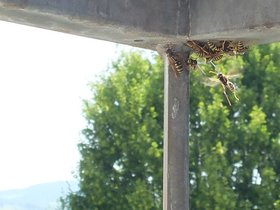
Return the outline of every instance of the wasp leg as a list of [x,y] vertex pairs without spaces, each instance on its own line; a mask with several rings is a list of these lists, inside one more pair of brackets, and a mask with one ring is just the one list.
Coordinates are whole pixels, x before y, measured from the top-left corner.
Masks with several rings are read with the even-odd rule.
[[213,62],[211,59],[210,62],[216,70],[217,67]]
[[233,91],[233,94],[237,101],[239,101],[239,98],[237,96],[235,91]]
[[[197,50],[204,53],[204,54],[208,54],[210,53],[206,50],[204,48],[205,44],[204,46],[198,45],[200,44],[192,40],[188,40],[187,44],[190,48],[195,49],[199,49]],[[188,42],[190,42],[193,44],[188,44]],[[198,51],[196,50],[194,50],[196,51]]]
[[177,69],[172,66],[171,67],[172,69],[175,74],[176,79],[180,77],[178,76],[180,76],[178,71],[176,70]]
[[179,76],[179,72],[177,71],[176,64],[175,66],[176,61],[170,57],[168,57],[168,59],[169,65],[175,74],[176,78],[180,77]]
[[203,75],[207,75],[206,74],[203,69],[198,65],[200,64],[197,64],[198,69],[200,70]]
[[175,77],[178,78],[179,77],[179,73],[177,72],[176,68],[171,65],[169,65],[174,73],[175,73]]
[[204,76],[205,74],[206,76],[206,74],[202,68],[201,69],[199,62],[198,64],[197,60],[193,60],[192,58],[188,58],[186,62],[187,65],[193,68],[193,70],[196,70],[198,68]]
[[223,92],[230,106],[231,106],[231,103],[226,92],[226,87],[222,84],[224,91]]
[[217,72],[211,71],[208,72],[216,75],[217,75]]

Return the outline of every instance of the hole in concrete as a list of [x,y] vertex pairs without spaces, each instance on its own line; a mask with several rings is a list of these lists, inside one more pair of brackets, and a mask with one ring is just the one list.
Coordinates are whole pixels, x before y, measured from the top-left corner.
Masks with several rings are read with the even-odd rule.
[[139,39],[135,39],[134,42],[143,42],[145,40]]

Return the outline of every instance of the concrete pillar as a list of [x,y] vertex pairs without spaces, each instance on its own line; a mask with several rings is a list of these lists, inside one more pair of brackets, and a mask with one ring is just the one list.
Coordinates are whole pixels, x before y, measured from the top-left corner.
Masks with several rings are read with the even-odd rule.
[[[164,116],[164,158],[163,191],[163,202],[164,210],[189,210],[189,171],[188,153],[189,141],[188,143],[189,135],[189,86],[189,71],[186,69],[178,78],[168,64],[167,58],[165,61],[165,75]],[[181,53],[187,56],[186,51]]]

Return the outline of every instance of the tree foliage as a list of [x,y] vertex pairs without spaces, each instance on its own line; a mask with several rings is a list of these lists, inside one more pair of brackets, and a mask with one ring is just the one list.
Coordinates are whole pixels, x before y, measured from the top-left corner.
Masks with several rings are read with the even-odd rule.
[[[200,71],[193,72],[191,76],[191,99],[190,164],[191,210],[232,210],[271,209],[280,210],[280,97],[280,70],[280,44],[271,44],[252,48],[248,53],[236,59],[225,60],[218,64],[220,70],[224,73],[231,69],[242,72],[242,77],[234,81],[238,86],[239,102],[234,102],[234,97],[229,93],[233,106],[229,107],[223,95],[222,87],[205,87]],[[162,209],[162,185],[163,109],[163,67],[162,62],[157,56],[153,64],[138,53],[134,52],[130,54],[125,54],[112,65],[113,72],[99,82],[92,84],[93,99],[85,101],[84,113],[89,125],[83,132],[85,138],[79,146],[82,157],[79,170],[80,191],[70,193],[62,200],[63,208],[68,209],[78,210],[89,209],[99,210],[108,209],[119,210],[142,209]]]
[[82,157],[79,170],[80,191],[69,195],[63,203],[67,208],[80,210],[84,209],[145,210],[162,208],[161,200],[162,194],[162,166],[163,112],[162,106],[163,96],[163,77],[162,72],[163,66],[160,58],[155,58],[155,64],[153,64],[138,53],[133,52],[124,55],[112,65],[113,72],[99,82],[91,85],[93,92],[93,99],[85,101],[85,106],[84,110],[85,116],[88,121],[88,127],[82,131],[86,139],[78,146]]
[[279,70],[280,64],[277,58],[280,54],[280,44],[272,44],[252,48],[249,53],[236,60],[227,60],[220,65],[221,70],[234,69],[242,70],[242,78],[236,81],[239,87],[238,93],[241,101],[228,108],[222,93],[222,88],[211,88],[209,96],[205,97],[206,93],[205,88],[194,77],[192,87],[191,122],[191,136],[190,147],[191,165],[190,169],[191,179],[191,201],[192,209],[213,209],[217,210],[240,209],[280,209],[279,203],[280,195],[280,161],[279,157],[280,141],[279,123],[280,105],[279,95],[280,91],[279,81],[280,77]]

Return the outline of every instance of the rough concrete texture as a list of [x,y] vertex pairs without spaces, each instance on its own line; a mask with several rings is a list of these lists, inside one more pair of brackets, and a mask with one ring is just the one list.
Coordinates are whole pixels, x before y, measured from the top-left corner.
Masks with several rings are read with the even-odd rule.
[[[165,59],[165,77],[164,104],[164,154],[163,187],[163,210],[189,210],[189,151],[188,141],[189,137],[189,114],[190,82],[190,75],[189,71],[182,72],[178,78],[168,63],[168,59]],[[182,56],[186,58],[189,54],[185,52]]]
[[188,17],[187,8],[188,1],[184,0],[177,0],[175,1],[165,0],[76,0],[0,0],[0,19],[8,21],[60,31],[73,34],[101,39],[141,47],[154,49],[157,44],[163,42],[168,37],[172,38],[174,34],[184,36],[188,30]]
[[272,42],[280,40],[280,13],[278,13],[280,6],[280,0],[210,0],[103,0],[0,0],[0,19],[3,20],[74,34],[146,48],[155,49],[159,45],[170,43],[179,43],[185,41],[186,37],[203,40],[208,39],[236,39],[249,40],[258,43]]
[[210,0],[190,0],[190,29],[189,36],[194,38],[205,39],[215,39],[231,38],[254,41],[262,43],[268,42],[279,41],[280,39],[280,26],[279,28],[280,20],[280,0]]

